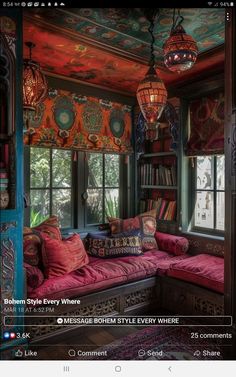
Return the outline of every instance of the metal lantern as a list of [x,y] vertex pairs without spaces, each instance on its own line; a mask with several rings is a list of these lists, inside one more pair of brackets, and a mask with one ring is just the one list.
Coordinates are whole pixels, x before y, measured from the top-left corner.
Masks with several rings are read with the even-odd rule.
[[167,99],[167,92],[164,84],[162,80],[158,76],[153,66],[151,66],[143,80],[140,82],[137,91],[137,99],[142,113],[147,123],[147,126],[151,127],[151,125],[155,125],[160,117],[165,106]]
[[23,72],[23,108],[25,112],[27,122],[27,128],[29,127],[28,122],[31,114],[35,112],[38,105],[46,98],[48,86],[47,85],[47,81],[38,63],[32,60],[32,49],[36,46],[30,42],[26,42],[27,47],[29,47],[29,59],[24,59]]
[[173,23],[169,38],[165,42],[163,46],[164,58],[164,62],[166,66],[170,71],[179,73],[189,69],[193,66],[196,61],[198,53],[198,49],[197,44],[191,35],[187,34],[182,25],[181,25],[184,19],[179,12],[177,18],[175,16],[175,11],[174,9],[173,18]]
[[140,82],[136,93],[139,106],[144,117],[147,123],[147,129],[155,129],[158,127],[157,122],[161,115],[166,103],[167,99],[167,92],[165,86],[163,82],[157,74],[155,68],[154,69],[155,62],[153,44],[154,46],[154,38],[153,34],[154,22],[154,16],[150,20],[150,24],[149,31],[152,37],[151,48],[150,68],[148,70],[143,80]]

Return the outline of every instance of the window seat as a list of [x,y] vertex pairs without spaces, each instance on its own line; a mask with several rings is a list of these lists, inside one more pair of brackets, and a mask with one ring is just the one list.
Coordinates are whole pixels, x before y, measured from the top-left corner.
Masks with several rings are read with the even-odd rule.
[[187,281],[191,283],[196,284],[220,293],[224,294],[224,259],[220,257],[215,256],[206,254],[200,254],[183,260],[172,263],[167,271],[167,275],[181,280]]
[[[156,232],[155,236],[160,250],[150,250],[139,256],[128,256],[104,259],[89,256],[89,264],[68,274],[44,280],[38,288],[28,290],[28,298],[51,299],[73,298],[80,299],[81,305],[60,305],[55,308],[53,316],[76,316],[81,315],[86,316],[156,314],[160,310],[179,315],[224,315],[224,297],[223,293],[224,279],[224,262],[223,258],[205,254],[201,254],[194,256],[186,252],[187,239],[179,236]],[[42,310],[42,318],[35,318],[35,326],[25,318],[25,322],[31,333],[32,341],[41,342],[53,336],[59,336],[66,331],[73,331],[74,327],[50,326],[50,318],[47,313]],[[48,320],[48,326],[44,325]]]
[[77,270],[63,276],[47,279],[45,279],[42,285],[28,293],[29,298],[37,298],[42,299],[44,298],[53,299],[70,298],[68,297],[80,296],[126,283],[133,281],[138,280],[157,275],[159,270],[162,271],[175,262],[180,261],[189,257],[186,255],[182,255],[176,256],[165,251],[155,250],[145,252],[142,256],[130,256],[106,259],[103,259],[95,257],[89,257],[89,264]]

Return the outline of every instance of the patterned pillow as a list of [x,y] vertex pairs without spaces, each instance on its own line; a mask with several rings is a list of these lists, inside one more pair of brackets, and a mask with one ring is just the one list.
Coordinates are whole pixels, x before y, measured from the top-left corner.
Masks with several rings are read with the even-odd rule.
[[47,233],[50,238],[61,240],[62,238],[61,232],[60,231],[58,217],[54,215],[53,215],[41,223],[41,224],[37,226],[32,228],[32,230],[36,230],[35,231]]
[[27,283],[27,287],[28,291],[32,291],[32,290],[37,288],[43,283],[44,279],[43,273],[42,272],[38,267],[30,265],[26,263],[24,263],[24,267],[26,272]]
[[88,238],[88,248],[87,250],[88,254],[98,257],[104,258],[108,258],[124,256],[135,256],[143,254],[142,249],[142,245],[140,236],[129,236],[131,237],[126,237],[114,238],[110,237],[94,238],[92,237]]
[[51,238],[61,240],[62,238],[61,233],[59,228],[59,224],[57,216],[52,216],[43,222],[37,226],[32,228],[28,227],[24,227],[23,234],[23,242],[24,258],[24,262],[29,264],[33,266],[37,266],[42,267],[42,245],[41,232],[47,233]]
[[[125,232],[132,232],[135,230],[140,230],[142,242],[143,251],[145,251],[158,248],[156,240],[154,236],[156,229],[156,217],[150,214],[144,213],[142,214],[135,216],[137,217],[121,220],[123,219],[112,219],[109,223],[111,231],[112,236],[115,236],[115,234]],[[151,213],[154,214],[156,210]]]
[[24,262],[32,266],[37,266],[40,264],[41,260],[41,251],[40,253],[41,247],[41,240],[38,234],[34,233],[32,229],[28,227],[24,227],[23,232],[23,242],[24,258]]

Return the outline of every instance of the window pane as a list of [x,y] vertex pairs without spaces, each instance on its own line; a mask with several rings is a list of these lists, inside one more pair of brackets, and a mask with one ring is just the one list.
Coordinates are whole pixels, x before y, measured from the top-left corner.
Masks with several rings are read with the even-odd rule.
[[60,189],[56,190],[53,190],[52,195],[52,214],[57,215],[59,218],[60,226],[63,227],[70,227],[71,225],[71,190],[69,189]]
[[31,206],[30,215],[30,226],[32,227],[38,225],[48,217],[49,217],[50,212],[49,201],[49,190],[31,190],[30,195]]
[[225,226],[225,193],[223,192],[217,192],[217,196],[216,198],[217,202],[216,217],[216,228],[220,230],[224,230]]
[[87,192],[88,196],[87,201],[87,224],[93,224],[102,223],[103,221],[103,196],[102,189],[88,189]]
[[[109,216],[114,217],[119,217],[119,190],[117,189],[106,189],[105,192],[105,217]],[[107,221],[107,219],[104,220]]]
[[213,180],[214,174],[213,176],[214,168],[213,164],[214,162],[214,158],[210,156],[201,156],[197,157],[197,189],[213,189]]
[[225,188],[225,156],[221,155],[223,156],[217,156],[217,190],[224,190]]
[[45,148],[37,148],[31,147],[30,150],[30,187],[33,188],[44,188],[49,187],[50,179],[50,150]]
[[119,164],[120,158],[119,160],[119,155],[106,154],[105,157],[105,187],[119,187]]
[[213,210],[214,212],[213,205],[213,193],[208,191],[199,191],[196,193],[195,214],[195,226],[209,228],[213,228],[214,226],[214,215]]
[[88,155],[88,187],[102,187],[103,183],[103,154],[91,153],[89,154]]
[[54,149],[52,152],[52,186],[55,187],[70,187],[72,186],[71,181],[71,151]]

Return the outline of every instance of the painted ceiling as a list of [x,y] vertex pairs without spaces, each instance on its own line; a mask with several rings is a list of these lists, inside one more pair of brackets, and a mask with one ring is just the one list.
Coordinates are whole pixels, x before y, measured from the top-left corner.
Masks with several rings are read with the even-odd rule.
[[[150,35],[148,31],[149,23],[145,17],[141,8],[78,8],[74,9],[59,9],[49,10],[41,9],[27,11],[24,26],[24,40],[32,40],[36,45],[33,54],[34,59],[40,62],[45,70],[111,88],[131,93],[135,93],[139,82],[145,75],[150,52]],[[223,44],[224,40],[224,9],[215,9],[197,8],[187,9],[183,8],[180,13],[184,18],[183,25],[187,33],[191,34],[197,42],[200,53],[205,53]],[[157,16],[154,29],[155,43],[155,52],[158,71],[162,79],[167,83],[178,81],[180,76],[169,72],[163,65],[162,45],[169,35],[172,23],[172,8],[162,8]],[[202,62],[200,58],[196,65],[189,72],[183,73],[180,77],[191,75],[204,68],[208,68],[225,60],[222,53]]]

